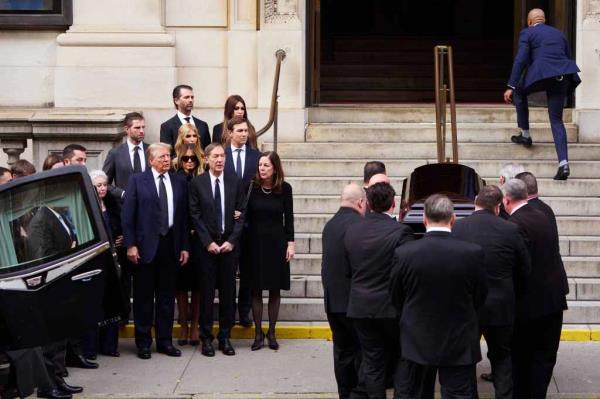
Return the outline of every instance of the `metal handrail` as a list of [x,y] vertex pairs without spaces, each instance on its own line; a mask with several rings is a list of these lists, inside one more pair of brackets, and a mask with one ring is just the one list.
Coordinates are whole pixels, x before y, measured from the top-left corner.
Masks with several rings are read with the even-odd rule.
[[280,74],[281,64],[286,57],[286,53],[282,48],[276,51],[275,55],[277,59],[275,71],[274,79],[271,102],[270,109],[269,119],[265,126],[261,129],[256,132],[256,136],[259,137],[267,131],[273,125],[274,143],[274,151],[277,151],[277,142],[278,120],[278,90]]
[[446,110],[449,96],[450,104],[450,119],[452,139],[452,143],[453,163],[458,163],[458,149],[457,138],[456,115],[456,108],[453,71],[453,54],[451,46],[439,45],[434,47],[435,89],[436,136],[437,140],[437,157],[439,163],[450,162],[446,155],[445,145],[446,145]]

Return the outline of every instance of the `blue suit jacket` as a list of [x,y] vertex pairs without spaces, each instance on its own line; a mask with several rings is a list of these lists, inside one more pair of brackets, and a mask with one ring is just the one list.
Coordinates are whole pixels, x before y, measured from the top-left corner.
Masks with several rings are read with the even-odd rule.
[[545,79],[563,75],[571,75],[571,91],[581,82],[577,74],[580,70],[572,59],[565,36],[560,30],[545,24],[539,24],[523,29],[520,33],[518,51],[514,61],[508,86],[519,89],[525,92],[531,92],[541,90],[535,87],[535,83]]
[[[132,175],[129,180],[126,192],[122,214],[122,223],[125,247],[137,246],[142,263],[149,263],[155,258],[160,236],[160,208],[159,199],[151,168],[147,168],[145,172]],[[169,172],[173,195],[174,213],[172,230],[174,239],[175,253],[179,256],[180,251],[189,249],[188,234],[188,183],[183,177],[175,173]]]
[[[253,177],[256,175],[258,162],[260,158],[260,151],[249,147],[250,146],[246,145],[244,170],[242,180],[244,189],[247,189]],[[234,163],[234,158],[232,152],[231,146],[227,146],[225,150],[226,156],[225,170],[235,175],[236,173]]]

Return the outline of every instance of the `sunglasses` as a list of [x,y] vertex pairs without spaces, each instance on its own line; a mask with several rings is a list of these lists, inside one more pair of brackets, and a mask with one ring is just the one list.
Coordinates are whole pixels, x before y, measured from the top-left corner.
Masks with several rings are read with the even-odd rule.
[[192,162],[198,162],[198,160],[197,156],[193,155],[194,156],[182,156],[181,159],[183,163]]
[[245,110],[245,107],[236,106],[234,109],[235,110]]

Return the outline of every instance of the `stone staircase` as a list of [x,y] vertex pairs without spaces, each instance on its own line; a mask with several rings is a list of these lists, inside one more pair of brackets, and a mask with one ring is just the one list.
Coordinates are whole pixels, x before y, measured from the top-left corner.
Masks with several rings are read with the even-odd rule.
[[[400,192],[402,179],[418,166],[436,161],[434,106],[332,106],[309,109],[304,142],[278,143],[278,151],[283,161],[286,179],[294,188],[294,200],[297,255],[291,266],[292,272],[291,290],[283,294],[280,320],[289,321],[326,321],[323,306],[323,291],[320,277],[322,228],[339,206],[339,195],[343,186],[349,182],[361,182],[363,165],[368,160],[384,161],[396,191]],[[565,111],[572,171],[572,177],[564,183],[552,180],[556,167],[556,156],[545,109],[531,109],[531,129],[534,145],[531,150],[509,143],[510,135],[515,133],[515,113],[513,107],[491,106],[460,106],[457,111],[460,162],[474,168],[490,184],[496,184],[500,168],[508,161],[519,162],[538,177],[540,195],[556,212],[559,230],[561,251],[570,283],[569,310],[565,315],[565,324],[600,324],[600,144],[580,143],[570,109]],[[272,143],[263,143],[263,150],[272,149]]]

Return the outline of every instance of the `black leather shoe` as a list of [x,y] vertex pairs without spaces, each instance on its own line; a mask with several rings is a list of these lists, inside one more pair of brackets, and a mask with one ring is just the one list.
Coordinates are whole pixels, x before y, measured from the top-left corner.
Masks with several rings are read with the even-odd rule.
[[72,394],[60,391],[59,389],[55,388],[56,389],[48,390],[38,390],[37,395],[38,398],[57,399],[70,399],[72,398]]
[[73,394],[80,393],[83,391],[83,387],[70,385],[63,381],[62,383],[58,383],[56,388],[64,393]]
[[162,348],[157,348],[157,352],[160,353],[168,355],[166,356],[176,357],[180,357],[181,355],[181,351],[173,346],[174,345],[168,345],[170,346],[160,347]]
[[556,174],[553,179],[556,180],[567,180],[570,174],[570,169],[568,164],[559,167]]
[[120,357],[120,352],[118,351],[114,351],[110,352],[102,352],[100,353],[104,356],[115,357]]
[[248,316],[240,316],[239,323],[240,326],[247,328],[252,327],[253,323]]
[[260,350],[264,345],[265,336],[263,332],[261,330],[261,333],[255,336],[255,339],[251,347],[252,352],[253,351]]
[[532,141],[531,137],[524,137],[521,132],[521,134],[512,136],[511,141],[516,144],[521,144],[525,146],[526,147],[531,147],[532,145]]
[[219,341],[218,348],[222,353],[228,356],[232,356],[235,355],[235,351],[229,339],[225,338]]
[[494,381],[494,377],[492,373],[482,373],[480,376],[482,380],[489,382],[493,382]]
[[209,357],[214,357],[215,353],[211,340],[203,340],[202,342],[201,351],[202,355]]
[[151,352],[150,348],[138,348],[138,355],[137,353],[138,358],[145,360],[150,359],[151,357]]
[[275,334],[270,332],[267,335],[268,347],[273,350],[277,350],[279,349],[279,345],[275,337]]
[[99,367],[98,363],[93,362],[88,360],[81,355],[77,355],[67,358],[66,363],[67,367],[71,367],[87,369],[96,369]]

